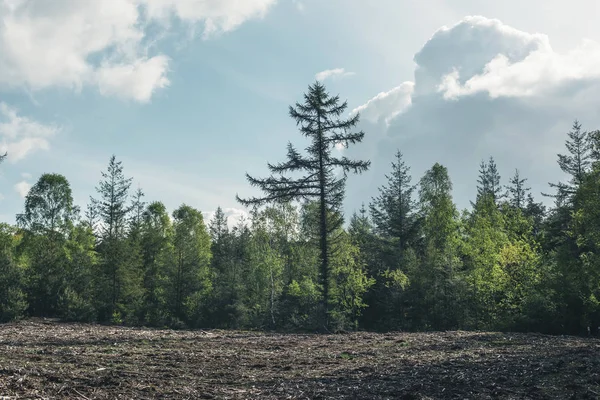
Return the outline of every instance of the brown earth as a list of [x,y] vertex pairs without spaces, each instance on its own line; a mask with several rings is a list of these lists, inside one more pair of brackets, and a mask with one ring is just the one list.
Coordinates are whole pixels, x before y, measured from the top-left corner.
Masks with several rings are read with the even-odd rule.
[[161,398],[202,399],[526,399],[600,399],[600,340],[594,339],[537,335],[466,332],[314,335],[281,334],[223,331],[172,331],[36,321],[0,325],[0,398],[139,399]]

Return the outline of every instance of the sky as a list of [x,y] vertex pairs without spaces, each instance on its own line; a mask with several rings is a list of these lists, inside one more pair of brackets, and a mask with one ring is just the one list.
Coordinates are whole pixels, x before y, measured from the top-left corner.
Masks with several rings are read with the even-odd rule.
[[368,173],[349,177],[345,205],[347,215],[370,202],[389,171],[395,152],[401,150],[415,182],[437,161],[447,167],[454,186],[453,197],[459,208],[466,208],[474,197],[480,161],[494,156],[505,185],[518,168],[539,201],[549,182],[565,178],[556,164],[556,154],[564,151],[564,140],[575,118],[591,131],[600,128],[600,3],[595,0],[519,0],[404,0],[217,0],[0,0],[0,152],[8,152],[8,159],[0,165],[0,221],[14,223],[16,214],[23,211],[24,197],[43,172],[64,174],[70,182],[76,203],[84,209],[113,153],[123,164],[125,175],[133,178],[132,191],[140,187],[146,194],[146,201],[162,201],[171,212],[184,202],[210,215],[221,205],[233,224],[247,212],[234,198],[258,194],[245,181],[245,172],[261,177],[267,173],[266,163],[284,161],[286,142],[303,143],[294,123],[288,116],[288,106],[300,100],[310,84],[317,80],[348,103],[348,115],[359,111],[365,141],[344,151],[350,157],[372,160]]

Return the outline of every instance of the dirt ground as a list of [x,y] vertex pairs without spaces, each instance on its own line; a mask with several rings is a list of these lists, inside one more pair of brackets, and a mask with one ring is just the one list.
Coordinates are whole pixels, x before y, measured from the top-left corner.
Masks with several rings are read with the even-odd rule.
[[178,331],[141,329],[36,321],[0,325],[0,398],[139,399],[161,398],[208,399],[600,399],[600,340],[594,339],[537,335],[463,332],[421,333],[310,335],[277,334],[223,331]]

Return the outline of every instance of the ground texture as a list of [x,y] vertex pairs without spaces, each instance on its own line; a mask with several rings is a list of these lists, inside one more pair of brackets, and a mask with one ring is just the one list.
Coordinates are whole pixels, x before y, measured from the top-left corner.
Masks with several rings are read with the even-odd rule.
[[527,334],[476,333],[470,332],[314,335],[268,334],[222,331],[173,331],[27,321],[19,323],[0,325],[0,399],[26,398],[113,399],[187,398],[192,399],[502,399],[600,399],[600,340]]

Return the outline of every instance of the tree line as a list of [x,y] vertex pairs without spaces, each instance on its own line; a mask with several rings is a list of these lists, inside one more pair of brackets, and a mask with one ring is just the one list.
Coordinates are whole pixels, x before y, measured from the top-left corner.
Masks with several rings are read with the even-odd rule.
[[345,223],[342,208],[347,176],[368,170],[368,160],[352,160],[334,151],[336,147],[347,148],[362,141],[366,133],[353,131],[359,121],[359,114],[343,120],[347,105],[318,82],[310,86],[302,101],[289,108],[289,113],[309,143],[303,153],[289,143],[286,161],[268,165],[271,175],[263,179],[247,174],[249,184],[259,189],[262,196],[236,199],[250,208],[250,216],[231,229],[221,208],[206,222],[201,211],[184,204],[170,214],[161,201],[146,202],[143,190],[131,191],[132,179],[126,175],[122,163],[113,156],[85,210],[75,207],[69,182],[60,174],[43,174],[27,195],[16,226],[0,223],[0,322],[31,316],[58,317],[65,320],[134,325],[325,331],[356,330],[510,330],[573,334],[600,333],[600,131],[585,131],[576,120],[566,138],[566,153],[558,155],[558,165],[571,179],[550,184],[554,205],[547,208],[536,200],[518,170],[504,185],[493,157],[481,163],[471,208],[460,212],[452,200],[452,183],[447,168],[437,162],[415,183],[399,150],[383,187]]

